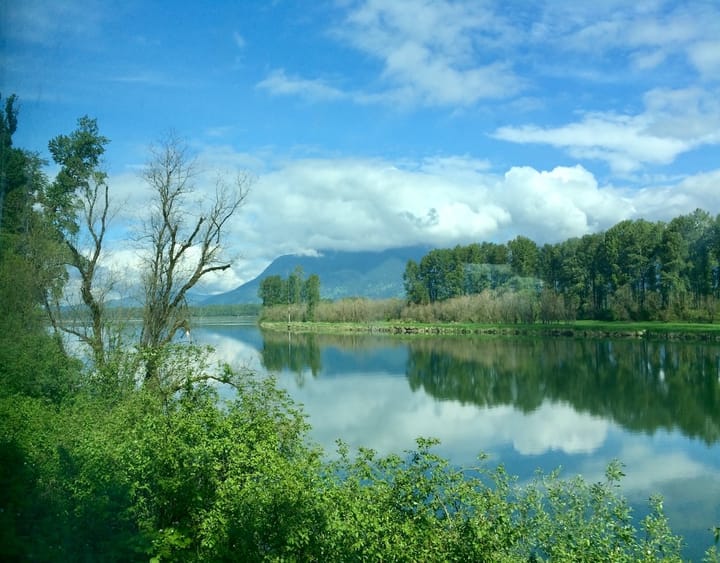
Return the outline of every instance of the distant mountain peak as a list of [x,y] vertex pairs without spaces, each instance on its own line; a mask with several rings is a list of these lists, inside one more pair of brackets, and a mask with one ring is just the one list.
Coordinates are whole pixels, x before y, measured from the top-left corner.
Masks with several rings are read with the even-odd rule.
[[259,303],[258,290],[260,281],[266,277],[276,275],[287,277],[297,266],[301,267],[305,275],[318,274],[321,282],[321,297],[327,299],[337,299],[356,296],[377,299],[404,297],[403,275],[408,260],[419,261],[431,248],[427,246],[413,246],[376,251],[357,251],[319,250],[313,254],[292,254],[279,256],[256,278],[232,290],[206,298],[202,304],[220,304]]

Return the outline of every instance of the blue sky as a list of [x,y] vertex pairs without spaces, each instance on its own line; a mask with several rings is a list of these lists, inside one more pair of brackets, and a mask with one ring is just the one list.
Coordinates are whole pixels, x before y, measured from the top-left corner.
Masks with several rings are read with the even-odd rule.
[[[105,162],[117,208],[116,232],[142,219],[148,191],[138,174],[148,157],[148,145],[172,128],[186,139],[206,174],[198,179],[198,194],[211,187],[214,172],[248,171],[256,178],[246,204],[231,226],[227,252],[236,261],[232,270],[206,284],[205,291],[227,290],[251,279],[278,254],[336,249],[377,249],[414,244],[447,246],[485,240],[504,242],[521,233],[543,244],[604,229],[625,218],[665,220],[700,207],[717,214],[720,204],[720,1],[453,1],[387,0],[182,2],[24,0],[2,4],[2,94],[18,93],[21,110],[16,145],[47,155],[47,140],[72,130],[79,116],[96,116],[102,133],[111,139]],[[118,240],[106,259],[111,266],[131,272],[137,251]]]

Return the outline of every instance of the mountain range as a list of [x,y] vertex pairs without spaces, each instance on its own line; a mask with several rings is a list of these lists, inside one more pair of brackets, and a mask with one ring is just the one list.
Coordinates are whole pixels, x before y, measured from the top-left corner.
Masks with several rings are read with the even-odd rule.
[[408,261],[413,260],[417,262],[431,249],[426,246],[412,246],[374,252],[370,251],[351,252],[347,251],[320,251],[316,256],[300,255],[286,255],[278,257],[258,277],[227,292],[206,297],[201,302],[206,305],[220,304],[259,303],[258,290],[261,280],[268,276],[277,275],[286,278],[299,266],[306,277],[315,273],[320,277],[320,297],[333,300],[348,297],[363,297],[377,299],[404,297],[403,275]]

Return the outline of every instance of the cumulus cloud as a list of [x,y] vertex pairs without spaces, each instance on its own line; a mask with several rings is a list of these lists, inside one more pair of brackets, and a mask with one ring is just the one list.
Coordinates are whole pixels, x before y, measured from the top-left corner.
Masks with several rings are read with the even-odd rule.
[[538,171],[530,167],[515,167],[508,171],[498,186],[498,200],[512,216],[513,231],[540,242],[552,239],[566,239],[602,229],[621,220],[624,210],[628,210],[628,196],[622,191],[609,186],[601,188],[592,174],[579,165],[574,167],[558,167],[550,171]]
[[[377,250],[417,244],[445,247],[482,241],[504,242],[518,235],[528,236],[539,243],[555,242],[608,228],[623,219],[643,217],[649,220],[665,220],[700,207],[714,213],[720,212],[720,169],[638,189],[599,183],[593,173],[579,165],[542,170],[527,166],[512,167],[500,174],[494,172],[486,161],[465,156],[422,159],[418,161],[351,158],[327,158],[279,160],[263,155],[236,153],[226,146],[218,146],[216,151],[207,146],[200,155],[206,174],[197,177],[197,202],[212,196],[216,169],[231,175],[237,170],[251,168],[257,176],[245,204],[229,226],[226,240],[227,254],[234,262],[233,268],[207,281],[204,291],[227,291],[255,277],[271,261],[282,254],[314,252],[320,250]],[[115,201],[122,204],[117,221],[120,226],[140,223],[151,196],[135,171],[111,179]]]
[[364,249],[380,249],[434,240],[449,244],[455,241],[488,237],[509,219],[508,213],[489,200],[487,193],[491,186],[483,175],[468,178],[464,181],[447,177],[443,173],[425,171],[415,167],[408,169],[380,160],[346,159],[309,159],[289,162],[277,170],[261,177],[248,208],[264,226],[261,236],[266,243],[297,248],[299,240],[309,248]]
[[635,216],[641,212],[645,216],[660,220],[669,220],[682,213],[687,213],[698,208],[707,210],[714,214],[720,212],[720,169],[693,175],[674,183],[662,185],[649,185],[634,192],[632,199],[632,205],[635,210]]
[[510,169],[503,177],[487,171],[481,161],[457,157],[446,161],[436,159],[403,166],[381,160],[345,159],[319,159],[291,161],[260,178],[246,209],[255,220],[249,229],[237,222],[238,239],[248,241],[249,245],[275,249],[276,255],[307,249],[375,250],[415,244],[428,244],[440,247],[525,234],[543,242],[581,235],[621,220],[628,207],[622,192],[611,187],[599,187],[594,177],[582,167],[558,168],[544,173],[527,167]]

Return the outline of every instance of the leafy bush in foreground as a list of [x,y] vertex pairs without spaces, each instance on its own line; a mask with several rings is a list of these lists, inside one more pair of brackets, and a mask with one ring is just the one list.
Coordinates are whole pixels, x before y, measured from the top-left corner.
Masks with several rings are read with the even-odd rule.
[[680,560],[681,539],[670,532],[660,501],[653,501],[652,512],[641,524],[642,535],[634,527],[627,502],[617,491],[621,465],[614,461],[607,469],[605,483],[588,484],[580,478],[561,480],[557,474],[540,475],[527,486],[521,487],[501,467],[491,471],[482,465],[471,469],[457,469],[431,451],[434,441],[419,439],[417,451],[408,452],[405,458],[394,455],[377,459],[371,450],[362,450],[353,461],[342,446],[340,460],[329,466],[324,494],[329,518],[325,546],[329,560],[454,561],[673,561]]
[[[670,531],[659,500],[652,500],[650,515],[635,528],[626,500],[619,493],[620,464],[610,464],[603,483],[588,483],[579,478],[563,480],[557,474],[539,475],[529,484],[521,486],[501,468],[457,468],[433,452],[434,441],[420,439],[415,450],[382,458],[363,448],[354,456],[341,443],[336,460],[326,462],[318,450],[307,445],[307,425],[302,412],[270,379],[222,368],[203,383],[198,375],[197,351],[187,351],[193,362],[173,361],[170,392],[144,386],[132,392],[110,397],[79,393],[59,406],[36,398],[14,394],[0,397],[0,439],[3,483],[1,556],[6,560],[199,561],[639,561],[680,561],[681,540]],[[206,382],[211,378],[225,380],[236,387],[232,400],[221,402],[218,388]]]

